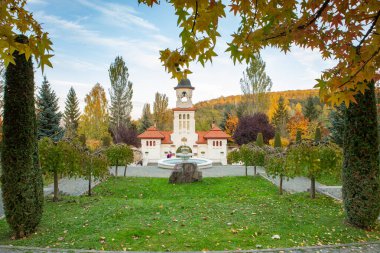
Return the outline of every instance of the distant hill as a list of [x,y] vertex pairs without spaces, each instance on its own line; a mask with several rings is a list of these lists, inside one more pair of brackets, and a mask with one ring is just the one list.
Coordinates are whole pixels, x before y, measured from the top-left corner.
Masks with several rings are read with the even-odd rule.
[[[307,89],[305,90],[296,90],[280,91],[276,91],[270,92],[267,94],[271,97],[272,96],[281,96],[287,99],[292,103],[295,103],[306,100],[307,97],[312,96],[318,96],[320,92],[316,89]],[[228,104],[235,104],[235,105],[241,102],[243,95],[233,95],[225,97],[224,96],[217,98],[199,102],[195,104],[195,107],[199,109],[200,108],[216,106],[220,106]]]

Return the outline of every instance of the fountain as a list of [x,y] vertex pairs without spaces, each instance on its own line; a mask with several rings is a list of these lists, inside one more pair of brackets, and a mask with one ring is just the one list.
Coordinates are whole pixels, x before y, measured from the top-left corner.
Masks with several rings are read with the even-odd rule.
[[198,170],[197,162],[193,162],[191,158],[193,154],[191,152],[190,154],[190,149],[186,144],[186,138],[182,138],[183,145],[182,145],[180,149],[181,153],[176,153],[177,159],[181,160],[182,161],[176,164],[175,163],[174,169],[169,179],[169,183],[190,183],[200,181],[202,180],[202,174],[203,173]]
[[180,148],[180,152],[176,152],[176,158],[168,158],[162,159],[158,161],[158,167],[168,169],[174,169],[177,164],[186,163],[195,163],[199,169],[211,168],[212,166],[212,161],[208,159],[202,158],[193,158],[194,154],[190,152],[190,148],[186,145],[187,138],[182,138],[181,140],[183,144]]

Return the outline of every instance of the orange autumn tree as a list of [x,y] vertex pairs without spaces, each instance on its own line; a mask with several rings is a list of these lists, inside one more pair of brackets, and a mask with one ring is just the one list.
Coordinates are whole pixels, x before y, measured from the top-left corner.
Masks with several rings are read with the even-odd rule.
[[85,100],[86,104],[84,109],[84,113],[80,116],[78,131],[79,135],[86,135],[86,143],[93,151],[101,146],[101,139],[111,137],[108,131],[109,121],[109,116],[108,112],[106,94],[102,86],[98,82],[92,89],[88,95],[87,93]]
[[290,118],[287,125],[287,131],[288,129],[290,139],[295,140],[296,138],[297,131],[300,130],[303,136],[308,130],[309,122],[300,111],[297,110],[294,115],[295,116],[290,117]]
[[232,136],[234,133],[237,127],[239,120],[237,116],[229,114],[225,124],[225,129],[226,133]]

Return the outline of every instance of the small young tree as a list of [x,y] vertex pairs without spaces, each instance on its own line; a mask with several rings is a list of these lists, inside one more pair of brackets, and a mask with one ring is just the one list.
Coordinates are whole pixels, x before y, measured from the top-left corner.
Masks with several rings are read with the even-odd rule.
[[103,153],[101,149],[100,149],[93,152],[92,152],[88,150],[84,151],[81,154],[82,166],[81,176],[88,180],[88,196],[92,196],[92,180],[95,179],[101,179],[108,175],[109,171],[109,166],[107,158]]
[[302,140],[302,134],[301,130],[298,129],[296,133],[296,143],[300,143]]
[[314,141],[318,143],[319,142],[321,141],[321,131],[320,127],[317,127],[316,129]]
[[313,141],[302,141],[302,142],[289,147],[287,155],[287,165],[295,171],[299,169],[301,174],[309,178],[311,182],[310,193],[311,198],[315,198],[315,181],[322,173],[327,174],[331,174],[335,171],[341,169],[341,152],[338,147],[332,144],[326,143],[320,143],[316,145]]
[[245,176],[248,176],[248,166],[252,166],[254,162],[253,161],[253,154],[250,148],[246,145],[242,145],[239,150],[239,160],[244,164],[245,168]]
[[268,154],[267,155],[265,161],[265,168],[267,175],[268,175],[274,178],[278,177],[279,179],[279,194],[282,195],[283,193],[283,181],[285,177],[290,178],[294,177],[294,175],[290,173],[291,171],[287,169],[286,162],[286,154],[278,149],[274,149]]
[[41,167],[44,172],[53,174],[54,182],[53,201],[56,202],[59,200],[59,175],[76,175],[79,162],[79,158],[78,151],[72,146],[67,142],[63,141],[53,142],[53,140],[47,137],[43,137],[39,142],[39,152]]
[[228,153],[227,158],[228,164],[231,164],[240,162],[239,150],[237,149],[234,150]]
[[278,104],[276,110],[275,110],[272,118],[271,119],[271,120],[274,125],[276,129],[276,131],[279,131],[282,136],[286,136],[287,134],[287,129],[286,129],[288,121],[289,121],[289,114],[287,108],[285,104],[285,101],[283,97],[280,97],[278,101]]
[[260,133],[262,132],[258,133],[256,141],[256,145],[260,147],[264,146],[264,142],[262,133]]
[[282,148],[282,146],[281,137],[279,132],[276,132],[274,142],[274,148]]
[[257,166],[264,166],[265,164],[265,152],[262,148],[262,147],[255,145],[250,145],[249,147],[251,151],[252,160],[252,164],[254,167],[254,175],[257,175]]

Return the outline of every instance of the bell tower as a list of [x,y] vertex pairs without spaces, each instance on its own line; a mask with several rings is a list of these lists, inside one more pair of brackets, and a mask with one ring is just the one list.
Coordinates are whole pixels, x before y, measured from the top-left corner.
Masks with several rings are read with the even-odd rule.
[[173,143],[177,148],[182,145],[182,139],[186,138],[187,142],[186,143],[192,147],[196,142],[198,138],[198,135],[195,131],[195,109],[193,105],[192,98],[192,93],[194,89],[191,84],[190,79],[182,79],[175,88],[177,98],[176,103],[176,108],[173,109],[173,132],[171,136]]
[[194,87],[192,87],[189,79],[182,79],[178,85],[174,88],[176,90],[176,94],[177,98],[176,105],[177,108],[191,108],[193,107],[192,98],[192,92],[194,89]]

